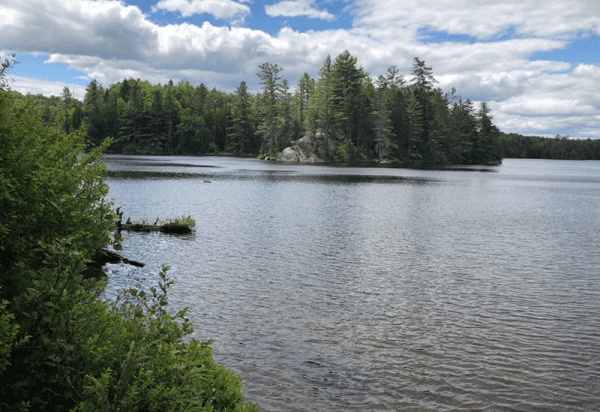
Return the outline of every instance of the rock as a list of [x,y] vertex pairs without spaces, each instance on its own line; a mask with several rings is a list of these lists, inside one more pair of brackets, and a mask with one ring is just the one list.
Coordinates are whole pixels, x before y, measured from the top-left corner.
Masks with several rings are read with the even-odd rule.
[[326,162],[313,153],[314,149],[314,143],[312,138],[308,135],[294,142],[292,146],[285,149],[277,156],[276,160],[284,162],[309,162],[307,163]]
[[276,159],[277,161],[286,162],[298,161],[299,154],[291,147],[289,147],[285,149],[278,155]]

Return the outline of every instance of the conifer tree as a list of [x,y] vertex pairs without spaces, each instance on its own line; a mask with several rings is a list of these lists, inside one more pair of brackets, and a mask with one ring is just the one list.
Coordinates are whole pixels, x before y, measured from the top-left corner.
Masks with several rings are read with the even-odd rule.
[[395,148],[395,143],[391,140],[392,134],[392,129],[391,125],[389,105],[387,101],[387,93],[389,90],[387,79],[383,76],[379,76],[377,80],[377,103],[375,117],[376,115],[375,130],[375,151],[380,161],[388,157],[391,152]]
[[319,78],[316,84],[314,94],[308,101],[308,114],[306,118],[306,130],[313,136],[320,146],[324,148],[326,156],[329,160],[333,157],[332,144],[335,137],[334,132],[334,77],[333,68],[330,56],[328,55],[325,60],[323,65],[319,71]]
[[407,135],[407,157],[409,161],[419,161],[423,159],[419,149],[422,143],[421,138],[423,127],[423,114],[421,105],[414,92],[412,90],[408,96],[406,109],[407,113],[409,129]]
[[87,137],[86,142],[88,146],[98,146],[107,136],[105,135],[103,114],[104,110],[104,91],[101,85],[100,86],[94,78],[89,84],[86,89],[86,94],[84,100],[84,122],[87,132]]
[[246,82],[242,81],[236,90],[231,113],[231,125],[228,129],[229,139],[229,145],[227,149],[233,153],[239,155],[247,153],[251,148],[251,143],[254,133],[251,113],[252,109],[251,95],[248,92]]
[[271,64],[267,62],[259,66],[260,70],[257,75],[264,86],[262,97],[261,113],[262,121],[259,125],[256,132],[263,140],[263,149],[262,154],[268,157],[276,155],[276,148],[279,131],[278,122],[278,108],[277,101],[279,97],[278,88],[280,77],[279,73],[283,70],[276,64]]

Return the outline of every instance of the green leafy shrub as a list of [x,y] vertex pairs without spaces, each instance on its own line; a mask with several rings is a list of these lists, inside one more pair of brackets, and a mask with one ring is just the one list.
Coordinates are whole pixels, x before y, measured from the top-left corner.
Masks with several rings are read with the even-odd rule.
[[166,268],[161,272],[162,282],[147,294],[131,288],[114,302],[103,299],[104,282],[94,279],[84,280],[81,273],[97,249],[113,244],[119,250],[118,236],[110,236],[117,220],[109,202],[103,200],[108,188],[102,180],[107,170],[100,158],[108,142],[84,155],[83,131],[66,135],[59,129],[45,126],[30,106],[15,108],[8,93],[0,91],[0,303],[0,410],[61,411],[65,410],[96,411],[177,411],[181,410],[220,411],[257,410],[254,405],[244,403],[241,379],[213,360],[210,342],[182,341],[192,330],[183,310],[171,317],[166,311],[167,291]]

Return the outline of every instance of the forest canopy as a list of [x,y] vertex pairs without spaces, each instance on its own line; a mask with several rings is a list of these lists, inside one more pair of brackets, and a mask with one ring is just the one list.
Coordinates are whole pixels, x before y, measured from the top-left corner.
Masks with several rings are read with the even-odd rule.
[[497,144],[499,130],[493,125],[489,106],[484,102],[476,106],[469,100],[464,100],[454,91],[445,94],[437,86],[431,68],[416,57],[408,80],[393,66],[374,80],[357,63],[357,58],[346,51],[333,59],[328,56],[314,79],[306,72],[293,87],[283,76],[285,69],[277,64],[265,63],[259,66],[257,73],[262,89],[254,95],[248,92],[247,82],[242,81],[234,93],[227,94],[202,84],[195,86],[186,81],[154,85],[139,79],[125,79],[106,88],[94,80],[87,87],[81,115],[76,109],[71,115],[71,124],[81,117],[87,131],[87,143],[92,147],[111,135],[115,140],[109,151],[117,153],[184,154],[228,153],[236,155],[256,155],[273,159],[284,149],[303,136],[310,136],[315,145],[314,149],[321,158],[327,161],[357,162],[380,161],[434,163],[495,163],[501,160]]
[[114,139],[107,152],[135,154],[224,154],[275,159],[280,152],[304,136],[310,136],[315,154],[327,162],[365,162],[382,161],[413,163],[496,164],[504,157],[567,159],[600,159],[600,141],[581,141],[559,136],[548,138],[502,133],[493,123],[487,102],[476,103],[464,98],[454,89],[445,94],[437,85],[432,69],[416,57],[411,72],[405,76],[393,66],[373,80],[357,63],[357,59],[347,51],[334,58],[327,57],[315,78],[306,73],[293,86],[284,76],[284,67],[266,62],[256,69],[261,88],[257,94],[250,93],[246,82],[242,81],[233,93],[221,92],[202,83],[196,86],[185,80],[163,85],[130,78],[103,88],[95,79],[88,84],[83,103],[75,99],[67,87],[59,97],[23,96],[16,99],[32,101],[45,123],[59,126],[65,134],[85,126],[85,140],[88,148],[98,146],[107,136]]

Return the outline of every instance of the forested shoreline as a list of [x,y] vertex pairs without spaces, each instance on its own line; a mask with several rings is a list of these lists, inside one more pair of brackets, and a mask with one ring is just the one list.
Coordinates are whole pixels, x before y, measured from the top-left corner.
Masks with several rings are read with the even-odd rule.
[[[113,298],[105,296],[106,279],[88,271],[102,249],[109,246],[121,250],[121,236],[116,230],[119,212],[106,197],[109,189],[104,179],[108,171],[101,158],[111,139],[86,152],[85,129],[75,122],[80,105],[68,98],[59,101],[52,120],[48,118],[52,107],[26,102],[22,95],[7,90],[6,70],[15,63],[6,58],[0,65],[0,411],[94,411],[258,411],[255,405],[244,400],[241,377],[216,362],[212,355],[211,341],[205,342],[184,338],[192,332],[191,321],[185,317],[186,309],[176,312],[168,311],[169,267],[163,267],[155,284],[148,284],[132,275],[119,295]],[[193,225],[192,217],[167,221],[165,225]]]
[[332,59],[328,56],[315,79],[306,72],[298,81],[294,89],[283,75],[284,69],[275,64],[265,63],[260,66],[257,74],[263,89],[255,95],[249,93],[245,80],[241,82],[234,93],[228,94],[202,84],[195,86],[186,80],[154,85],[145,80],[127,79],[105,88],[94,79],[87,87],[83,104],[74,99],[69,89],[65,88],[61,97],[30,96],[29,100],[35,100],[45,121],[61,125],[66,133],[85,125],[87,146],[94,147],[108,137],[114,137],[109,153],[148,154],[188,154],[197,155],[219,153],[239,156],[250,155],[273,159],[294,141],[309,135],[315,143],[315,154],[326,161],[339,162],[359,162],[382,161],[413,163],[498,163],[501,159],[497,144],[499,132],[492,122],[488,105],[483,102],[476,108],[470,100],[462,100],[455,90],[445,94],[437,86],[430,67],[416,57],[409,81],[393,66],[374,80],[357,64],[357,59],[347,51]]
[[331,162],[364,162],[383,161],[434,164],[496,164],[503,158],[533,158],[587,160],[600,160],[600,141],[571,139],[559,136],[552,138],[503,133],[493,124],[489,106],[484,101],[476,107],[470,100],[463,100],[455,89],[445,94],[437,87],[431,68],[415,57],[409,81],[392,66],[374,81],[357,63],[357,59],[346,51],[333,60],[328,56],[315,79],[306,72],[293,88],[283,76],[284,69],[275,64],[265,63],[259,66],[257,75],[262,85],[261,92],[252,95],[243,80],[233,94],[208,88],[204,83],[196,86],[185,80],[154,85],[144,80],[129,78],[105,88],[95,80],[89,83],[82,103],[65,87],[61,96],[21,95],[15,92],[17,101],[31,101],[45,123],[60,126],[66,134],[85,126],[87,148],[98,146],[107,136],[114,138],[108,153],[171,155],[199,155],[218,154],[276,159],[278,153],[307,134],[314,143],[315,156]]

